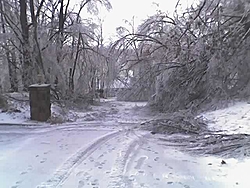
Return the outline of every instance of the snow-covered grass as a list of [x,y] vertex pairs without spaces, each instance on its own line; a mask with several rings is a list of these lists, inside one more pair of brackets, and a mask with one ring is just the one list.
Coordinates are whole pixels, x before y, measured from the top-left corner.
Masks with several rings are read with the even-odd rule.
[[[30,109],[29,105],[25,102],[16,102],[12,101],[11,104],[11,108],[6,111],[0,112],[0,123],[3,124],[29,124],[46,124],[39,122],[30,120]],[[76,117],[76,115],[74,112],[68,111],[55,104],[52,104],[51,109],[51,117],[49,121],[46,123],[55,124],[59,124],[64,123],[68,121],[70,122],[75,121]]]
[[9,101],[8,108],[9,109],[5,109],[2,113],[0,108],[0,123],[14,124],[23,123],[27,122],[30,118],[30,111],[29,109],[28,102],[21,102]]
[[238,102],[233,104],[226,108],[214,111],[204,113],[199,115],[197,119],[203,119],[208,124],[207,128],[203,130],[196,134],[179,137],[175,137],[165,136],[164,141],[169,142],[168,146],[174,145],[175,146],[179,145],[181,150],[201,155],[214,155],[219,156],[225,158],[235,158],[242,159],[250,157],[250,126],[249,122],[250,118],[250,105],[246,102]]
[[48,123],[51,124],[59,124],[67,122],[71,122],[76,121],[77,117],[77,114],[73,111],[67,109],[57,104],[53,103],[51,106],[51,117],[48,121],[48,122],[43,123],[35,121],[30,120],[30,113],[29,94],[27,93],[10,93],[5,96],[8,100],[8,105],[7,109],[0,109],[0,124],[11,125],[16,125],[20,124],[27,125],[37,124],[35,125]]
[[201,115],[208,122],[209,128],[210,129],[214,131],[220,131],[224,133],[231,134],[250,134],[250,104],[246,102],[239,102],[227,108],[214,111],[205,113]]

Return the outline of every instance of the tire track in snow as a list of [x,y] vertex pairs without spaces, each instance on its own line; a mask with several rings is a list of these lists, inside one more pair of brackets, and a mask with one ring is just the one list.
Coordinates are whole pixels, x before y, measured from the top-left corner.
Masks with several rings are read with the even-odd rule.
[[34,127],[36,126],[26,126],[28,127],[22,126],[15,126],[18,128],[14,129],[13,128],[13,127],[2,126],[0,130],[0,135],[2,134],[7,135],[5,134],[9,134],[28,135],[38,135],[42,134],[47,133],[58,131],[66,131],[83,130],[88,131],[109,130],[113,131],[115,129],[107,128],[101,128],[89,127],[84,124],[87,124],[85,123],[81,123],[85,125],[67,125],[53,126],[40,126]]
[[147,140],[150,135],[150,133],[146,133],[140,136],[136,135],[134,131],[133,134],[137,137],[137,141],[136,139],[134,145],[131,145],[129,150],[133,152],[128,153],[129,155],[126,162],[123,173],[126,174],[131,168],[132,164],[135,160],[136,157],[138,153],[138,150],[141,149],[142,146],[147,143]]
[[48,180],[37,187],[38,188],[55,188],[61,185],[69,176],[75,167],[79,165],[85,160],[94,152],[108,141],[120,136],[121,135],[122,135],[126,132],[122,131],[116,131],[111,133],[110,133],[103,136],[95,140],[93,143],[86,147],[84,147],[77,151],[74,155],[67,159],[67,161],[54,173],[53,177]]
[[137,135],[134,131],[130,130],[128,135],[126,136],[133,136],[132,138],[130,137],[132,139],[129,144],[125,146],[125,147],[122,151],[117,154],[117,158],[115,162],[115,164],[110,175],[110,180],[108,186],[108,188],[129,188],[133,187],[131,180],[126,175],[129,171],[134,161],[137,154],[140,149],[146,142],[146,138],[149,134],[150,133],[146,133],[141,135]]

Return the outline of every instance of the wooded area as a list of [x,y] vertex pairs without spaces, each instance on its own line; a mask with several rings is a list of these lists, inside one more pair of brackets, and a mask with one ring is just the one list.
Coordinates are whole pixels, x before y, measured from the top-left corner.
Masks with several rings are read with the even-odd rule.
[[135,80],[134,89],[139,92],[147,90],[152,105],[162,111],[172,112],[189,109],[194,112],[201,109],[209,108],[235,98],[248,98],[249,94],[249,47],[250,11],[249,6],[250,1],[238,0],[231,1],[217,0],[205,0],[200,2],[197,7],[191,7],[187,10],[183,12],[178,11],[179,4],[177,3],[174,17],[170,17],[166,12],[159,11],[144,22],[135,33],[129,33],[123,28],[119,28],[121,35],[121,39],[114,45],[122,51],[131,52],[126,54],[120,53],[124,60],[120,63],[120,67],[130,66],[133,67],[137,66],[137,74],[134,76]]
[[172,112],[189,109],[193,112],[220,104],[224,101],[236,98],[247,98],[250,93],[249,57],[250,15],[250,0],[202,0],[197,6],[193,5],[182,13],[180,9],[180,0],[176,5],[174,16],[160,10],[143,22],[139,27],[135,28],[132,22],[128,24],[130,28],[121,27],[117,28],[118,41],[108,44],[104,44],[104,39],[101,20],[97,23],[93,20],[83,18],[81,13],[84,8],[93,13],[99,13],[97,8],[100,4],[110,10],[111,4],[106,0],[82,0],[77,8],[69,6],[72,0],[0,0],[1,26],[1,52],[0,69],[1,73],[0,82],[2,92],[27,90],[30,84],[40,82],[52,84],[53,91],[57,99],[80,98],[93,98],[97,89],[105,89],[114,88],[116,82],[121,82],[124,88],[121,95],[121,100],[149,100],[151,105],[158,110],[166,112]]
[[95,1],[85,0],[81,1],[77,10],[72,8],[70,0],[43,0],[39,1],[29,0],[16,0],[10,1],[0,0],[1,24],[1,87],[3,92],[10,91],[27,91],[30,84],[37,83],[47,83],[51,84],[56,97],[59,99],[79,95],[85,95],[93,92],[96,88],[97,79],[101,83],[100,86],[104,86],[104,82],[107,77],[107,49],[103,44],[102,28],[101,23],[95,23],[89,19],[85,19],[81,17],[81,11],[86,8],[91,12],[97,12],[97,7],[100,3],[108,9],[112,8],[110,4],[107,0],[99,1]]

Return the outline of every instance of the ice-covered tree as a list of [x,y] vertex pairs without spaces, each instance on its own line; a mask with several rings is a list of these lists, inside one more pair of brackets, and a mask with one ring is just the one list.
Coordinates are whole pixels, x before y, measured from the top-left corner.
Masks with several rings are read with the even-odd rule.
[[8,65],[10,85],[14,92],[23,87],[26,91],[30,84],[35,83],[41,78],[44,83],[56,84],[56,88],[62,96],[69,96],[68,93],[84,94],[94,89],[91,80],[97,79],[96,75],[100,75],[104,81],[105,71],[107,52],[106,47],[102,44],[103,38],[101,30],[101,22],[97,22],[93,19],[89,19],[82,17],[82,10],[86,9],[93,14],[98,14],[98,6],[103,5],[108,9],[112,8],[110,4],[107,0],[81,0],[77,1],[77,6],[71,6],[72,0],[41,0],[37,1],[31,0],[11,0],[13,1],[0,0],[1,24],[1,30],[2,36],[0,40],[3,51],[1,52],[4,57],[3,64]]
[[[158,109],[162,111],[174,111],[190,109],[195,112],[203,107],[216,104],[220,101],[231,99],[236,97],[249,96],[249,77],[249,66],[247,62],[249,54],[248,50],[249,40],[249,1],[239,1],[205,0],[188,8],[187,10],[180,12],[177,3],[175,15],[171,17],[163,11],[159,11],[154,15],[150,17],[139,27],[135,33],[128,33],[121,37],[115,45],[119,44],[121,48],[133,49],[136,42],[133,59],[128,58],[123,62],[129,62],[133,66],[141,65],[144,73],[140,74],[138,71],[136,82],[150,83],[155,85],[154,93],[151,97],[151,103]],[[148,66],[144,66],[146,58],[148,61]]]

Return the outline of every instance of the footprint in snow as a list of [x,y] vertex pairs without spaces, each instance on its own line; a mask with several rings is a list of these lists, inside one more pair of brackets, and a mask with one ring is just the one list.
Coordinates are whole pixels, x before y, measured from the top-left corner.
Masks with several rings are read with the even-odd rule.
[[135,169],[140,169],[144,163],[147,158],[148,157],[143,156],[145,157],[140,157],[140,158],[137,162],[137,166],[136,164]]
[[91,157],[89,158],[90,162],[94,162],[94,161],[93,157]]
[[89,176],[89,174],[90,173],[86,172],[84,174],[85,177]]
[[44,152],[45,155],[51,152],[49,151],[51,150]]
[[43,141],[39,144],[49,145],[51,143],[49,142]]
[[46,160],[48,159],[44,158],[39,162],[42,163],[46,162]]
[[145,172],[143,170],[139,170],[138,173],[143,174]]
[[80,180],[78,183],[78,188],[83,188],[85,184],[83,180]]
[[153,160],[156,161],[160,160],[159,159],[159,157],[157,157]]
[[104,155],[105,154],[101,154],[98,158],[99,159],[103,157]]
[[91,178],[91,176],[88,176],[84,178],[86,179],[84,180],[89,181]]
[[132,175],[129,177],[129,181],[135,181],[135,177],[136,176]]
[[106,164],[107,160],[103,160],[105,161],[101,162],[101,166],[102,165]]
[[18,181],[17,180],[16,185],[15,185],[10,188],[18,188],[19,186],[22,182],[23,181]]
[[98,180],[96,179],[92,182],[91,183],[92,186],[96,186],[99,185]]
[[95,167],[98,167],[102,164],[100,162],[95,162]]
[[76,176],[79,176],[77,177],[82,176],[83,172],[84,171],[81,171],[77,173]]
[[118,141],[119,144],[122,140],[120,138],[116,141]]
[[29,172],[23,171],[25,172],[21,172],[20,175],[24,175],[28,173]]
[[190,188],[190,186],[182,183],[183,182],[179,182],[179,184],[184,186],[184,188]]
[[102,147],[99,147],[98,149],[99,151],[102,150]]
[[27,170],[30,171],[33,169],[31,165],[29,165]]
[[15,186],[11,186],[11,188],[18,188],[20,186],[18,185],[13,185]]

